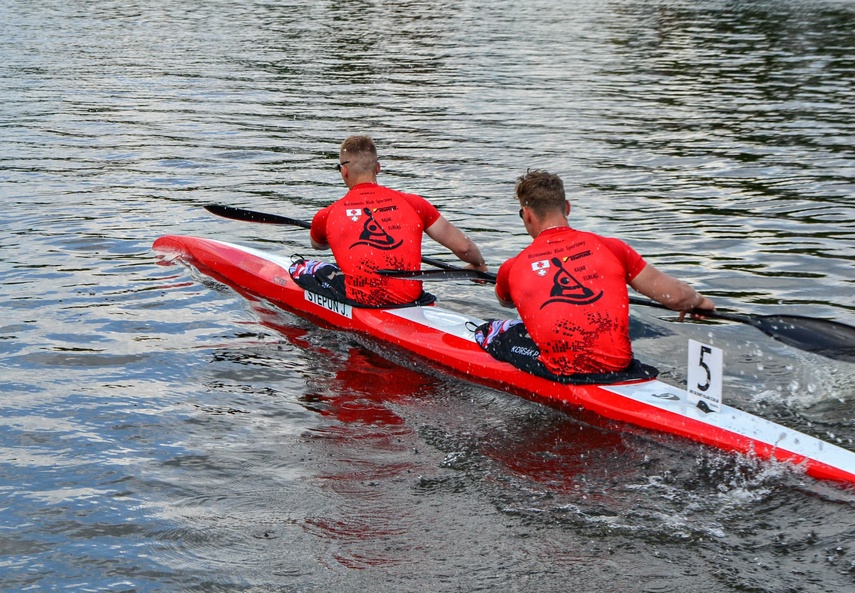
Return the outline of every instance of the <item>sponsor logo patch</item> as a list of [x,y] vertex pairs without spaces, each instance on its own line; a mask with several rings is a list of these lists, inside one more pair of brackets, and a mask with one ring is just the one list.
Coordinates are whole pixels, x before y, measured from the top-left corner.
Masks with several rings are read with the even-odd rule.
[[543,260],[541,261],[533,262],[531,265],[531,269],[540,276],[545,276],[548,272],[550,265],[549,260]]

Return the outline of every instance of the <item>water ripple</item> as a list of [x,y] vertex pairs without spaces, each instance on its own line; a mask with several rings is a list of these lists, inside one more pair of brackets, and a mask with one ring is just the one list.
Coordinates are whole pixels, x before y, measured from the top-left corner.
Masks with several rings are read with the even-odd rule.
[[[625,238],[648,259],[735,309],[831,317],[855,325],[854,274],[855,11],[850,1],[510,1],[225,3],[24,1],[0,2],[1,193],[6,212],[0,231],[0,472],[5,503],[0,510],[0,587],[5,590],[218,591],[279,590],[512,590],[565,591],[568,587],[624,590],[841,591],[851,587],[851,491],[808,480],[797,471],[712,451],[624,426],[593,427],[502,393],[457,383],[396,352],[320,329],[188,269],[155,259],[149,247],[156,235],[179,233],[220,237],[290,254],[310,252],[304,230],[217,220],[200,207],[215,201],[305,219],[344,191],[334,166],[338,144],[347,133],[371,132],[380,144],[384,183],[427,196],[480,243],[492,269],[528,244],[513,195],[514,179],[528,168],[552,169],[566,179],[574,226]],[[666,379],[681,383],[688,337],[727,348],[727,399],[736,405],[851,448],[855,390],[849,367],[794,351],[748,327],[731,324],[679,324],[641,308],[632,315],[636,354],[660,367]],[[489,288],[448,283],[434,289],[444,305],[480,316],[502,315]]]

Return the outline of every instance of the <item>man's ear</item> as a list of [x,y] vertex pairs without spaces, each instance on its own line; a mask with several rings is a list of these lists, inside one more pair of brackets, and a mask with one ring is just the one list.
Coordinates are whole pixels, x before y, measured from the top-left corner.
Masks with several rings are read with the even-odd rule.
[[526,224],[530,225],[534,223],[534,214],[532,208],[526,208],[523,213],[523,220]]

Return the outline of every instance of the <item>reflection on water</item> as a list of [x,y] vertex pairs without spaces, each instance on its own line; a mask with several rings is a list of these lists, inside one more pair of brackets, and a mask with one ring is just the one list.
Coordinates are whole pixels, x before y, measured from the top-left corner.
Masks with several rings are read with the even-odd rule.
[[[242,2],[10,2],[0,4],[1,192],[6,211],[0,230],[0,487],[8,502],[0,510],[0,588],[7,590],[218,591],[277,590],[565,590],[569,587],[623,590],[843,591],[852,586],[851,491],[805,479],[794,470],[755,463],[625,427],[596,428],[502,393],[460,383],[393,352],[300,321],[182,267],[156,264],[149,247],[154,238],[167,232],[213,236],[290,254],[311,252],[304,230],[214,219],[201,205],[220,203],[306,219],[344,192],[334,165],[338,144],[348,133],[371,132],[380,146],[384,183],[427,196],[480,243],[492,269],[529,243],[512,199],[514,178],[531,166],[554,170],[567,181],[575,226],[624,238],[655,264],[690,281],[726,308],[830,317],[855,325],[853,167],[855,5],[849,0],[529,2]],[[726,349],[726,397],[733,404],[852,449],[855,381],[851,366],[801,353],[737,324],[675,324],[671,316],[637,308],[633,322],[635,352],[677,383],[684,380],[685,342],[691,337]],[[444,305],[480,316],[502,315],[488,287],[440,282],[433,290]]]

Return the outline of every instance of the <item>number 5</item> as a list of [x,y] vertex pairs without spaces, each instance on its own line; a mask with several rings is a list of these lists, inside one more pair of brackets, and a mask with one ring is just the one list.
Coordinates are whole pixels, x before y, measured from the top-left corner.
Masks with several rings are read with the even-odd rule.
[[689,343],[687,384],[688,400],[689,404],[695,404],[705,411],[715,412],[720,410],[722,405],[723,353],[721,349],[706,345],[690,339]]
[[706,378],[704,384],[698,383],[697,387],[700,391],[705,392],[710,388],[712,375],[710,368],[704,359],[704,355],[713,353],[711,347],[704,345],[702,345],[700,349],[700,353],[698,365],[705,370]]

